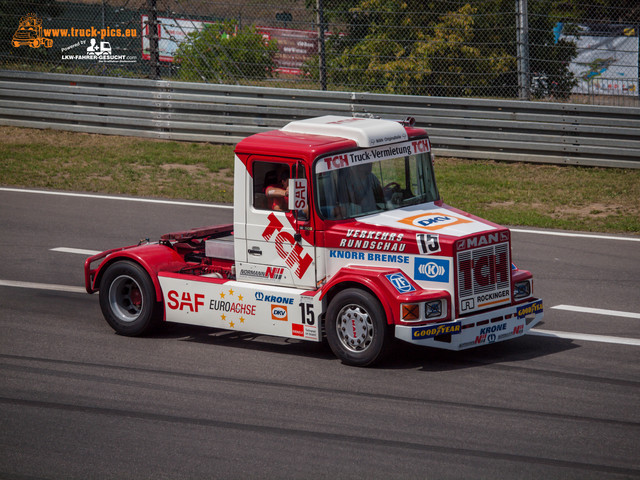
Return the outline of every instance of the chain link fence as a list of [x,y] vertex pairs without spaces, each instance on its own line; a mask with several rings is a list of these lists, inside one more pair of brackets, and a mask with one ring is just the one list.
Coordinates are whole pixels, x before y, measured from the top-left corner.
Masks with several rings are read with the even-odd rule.
[[85,0],[67,1],[45,0],[0,0],[0,68],[9,69],[278,87],[454,97],[495,98],[638,106],[640,4],[635,0],[507,0],[454,1],[450,0],[177,0]]

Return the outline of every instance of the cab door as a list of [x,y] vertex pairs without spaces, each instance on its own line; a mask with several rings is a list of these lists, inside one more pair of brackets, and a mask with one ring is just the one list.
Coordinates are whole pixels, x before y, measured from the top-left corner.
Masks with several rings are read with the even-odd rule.
[[247,162],[250,174],[247,191],[246,238],[246,262],[238,262],[236,274],[238,280],[311,289],[316,289],[316,273],[314,233],[311,222],[310,202],[307,200],[307,208],[302,210],[289,209],[289,179],[308,179],[305,166],[295,159],[252,156]]

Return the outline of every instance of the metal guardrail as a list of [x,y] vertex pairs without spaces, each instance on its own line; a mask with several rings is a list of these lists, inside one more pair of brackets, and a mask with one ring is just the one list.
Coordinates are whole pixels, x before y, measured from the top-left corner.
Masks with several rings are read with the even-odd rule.
[[9,71],[0,71],[0,125],[7,125],[177,140],[234,143],[251,134],[280,127],[293,120],[328,114],[369,115],[399,119],[409,116],[416,118],[416,125],[428,129],[436,155],[488,159],[626,168],[640,168],[640,108],[458,98],[450,98],[321,91],[189,83],[168,81]]

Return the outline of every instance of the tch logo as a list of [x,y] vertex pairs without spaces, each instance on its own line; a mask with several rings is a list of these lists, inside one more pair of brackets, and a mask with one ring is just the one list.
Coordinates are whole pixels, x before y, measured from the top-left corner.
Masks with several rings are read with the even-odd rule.
[[[296,242],[293,235],[287,231],[283,231],[284,226],[272,212],[268,217],[269,224],[262,234],[264,240],[269,241],[275,236],[274,240],[277,253],[285,262],[290,267],[294,269],[294,274],[301,279],[311,264],[313,260],[311,256],[305,252],[302,246]],[[280,275],[280,279],[285,269],[269,268],[267,271],[266,276],[270,278],[276,278],[269,275]]]

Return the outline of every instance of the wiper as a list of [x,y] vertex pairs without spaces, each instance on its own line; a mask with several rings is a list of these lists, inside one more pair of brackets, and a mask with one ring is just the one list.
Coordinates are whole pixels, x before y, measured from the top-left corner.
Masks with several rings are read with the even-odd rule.
[[419,204],[428,202],[427,196],[425,195],[418,197],[414,197],[403,201],[403,206],[407,206]]

